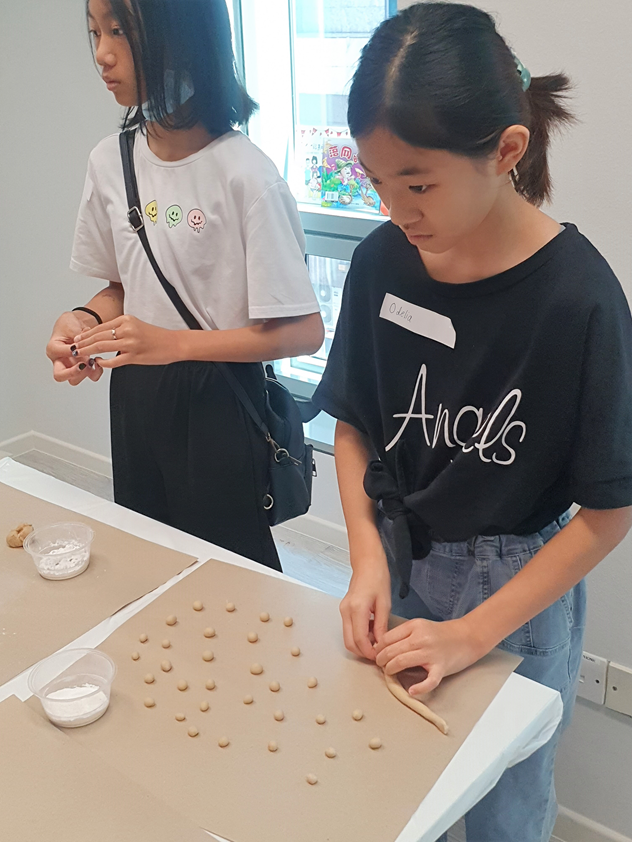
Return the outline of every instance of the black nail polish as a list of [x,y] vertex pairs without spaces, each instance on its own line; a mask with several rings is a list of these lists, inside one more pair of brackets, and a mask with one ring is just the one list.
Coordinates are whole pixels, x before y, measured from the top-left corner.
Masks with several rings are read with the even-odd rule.
[[89,367],[94,367],[95,363],[94,359],[89,359],[88,364]]
[[76,350],[76,344],[72,344],[70,349],[72,353],[73,352]]
[[80,371],[81,371],[85,370],[86,366],[86,364],[84,363],[80,363],[78,367]]

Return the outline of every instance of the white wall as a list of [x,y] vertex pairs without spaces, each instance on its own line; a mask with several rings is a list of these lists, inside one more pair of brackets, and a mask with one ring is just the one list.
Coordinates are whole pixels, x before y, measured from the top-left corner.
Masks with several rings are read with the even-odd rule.
[[4,211],[0,234],[0,360],[0,441],[33,429],[107,456],[109,450],[106,378],[99,384],[85,383],[77,389],[54,383],[44,351],[55,318],[62,311],[85,303],[103,283],[75,275],[68,268],[73,230],[89,152],[102,137],[117,130],[119,110],[97,74],[92,63],[85,22],[83,0],[29,0],[25,3],[3,3],[0,33],[0,111],[3,120],[0,135],[0,189]]
[[[560,221],[573,221],[607,258],[632,301],[632,156],[628,153],[632,130],[632,69],[628,58],[632,33],[632,4],[627,0],[609,0],[605,4],[587,0],[483,0],[474,4],[496,15],[500,31],[534,76],[564,69],[575,82],[574,108],[581,122],[553,145],[552,166],[556,189],[551,214]],[[573,722],[562,742],[557,767],[558,798],[564,807],[632,838],[632,719],[579,700]],[[632,667],[632,535],[589,576],[589,615],[585,650]],[[400,9],[413,4],[400,0]]]

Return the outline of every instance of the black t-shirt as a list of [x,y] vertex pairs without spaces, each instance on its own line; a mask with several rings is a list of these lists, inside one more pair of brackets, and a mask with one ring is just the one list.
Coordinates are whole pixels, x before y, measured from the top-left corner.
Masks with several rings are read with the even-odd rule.
[[446,541],[460,541],[479,534],[528,534],[543,528],[575,502],[588,508],[607,509],[632,505],[632,322],[625,294],[605,260],[573,225],[567,224],[562,232],[526,261],[493,277],[464,285],[437,282],[427,274],[418,251],[395,225],[387,221],[356,249],[346,283],[339,321],[324,377],[313,398],[317,406],[366,434],[408,509],[410,525],[421,524]]

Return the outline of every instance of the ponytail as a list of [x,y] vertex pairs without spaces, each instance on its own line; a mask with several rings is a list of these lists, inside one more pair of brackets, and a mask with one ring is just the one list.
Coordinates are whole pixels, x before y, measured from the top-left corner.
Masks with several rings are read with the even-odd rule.
[[532,78],[530,86],[526,93],[530,113],[527,126],[530,131],[530,141],[526,152],[512,176],[515,188],[530,203],[538,206],[552,198],[552,182],[549,165],[548,154],[551,136],[554,132],[574,123],[575,118],[567,106],[567,98],[573,86],[565,74],[553,74],[545,76]]

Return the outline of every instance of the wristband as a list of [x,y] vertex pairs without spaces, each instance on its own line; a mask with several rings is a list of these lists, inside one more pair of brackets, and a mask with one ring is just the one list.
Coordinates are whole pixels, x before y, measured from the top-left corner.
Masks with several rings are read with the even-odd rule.
[[73,308],[72,312],[79,311],[83,311],[94,317],[99,325],[103,324],[102,318],[94,311],[86,307],[80,307]]

